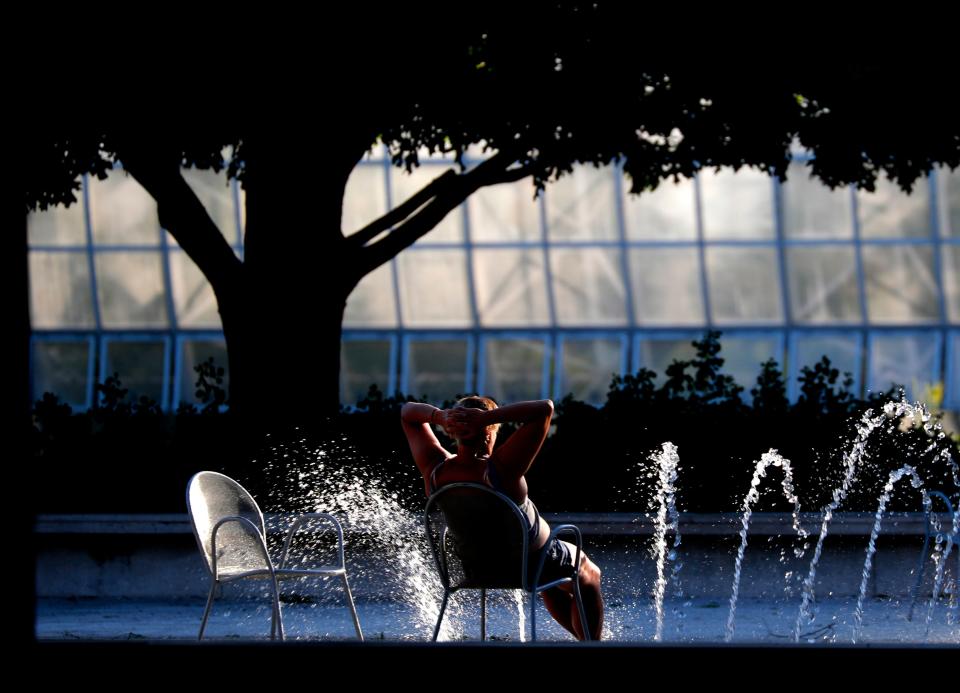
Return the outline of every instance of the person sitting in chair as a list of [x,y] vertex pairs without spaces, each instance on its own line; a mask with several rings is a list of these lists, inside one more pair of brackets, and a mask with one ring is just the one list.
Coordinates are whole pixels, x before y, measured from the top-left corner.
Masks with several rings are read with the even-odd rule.
[[[429,404],[408,402],[401,410],[402,425],[417,466],[423,477],[427,497],[446,484],[468,482],[484,484],[512,499],[528,517],[532,531],[530,541],[531,560],[538,558],[542,549],[546,554],[541,583],[571,574],[577,547],[555,538],[551,546],[545,546],[550,534],[550,527],[541,517],[529,497],[525,475],[532,465],[547,435],[554,408],[551,400],[523,401],[501,407],[490,397],[471,396],[460,399],[451,409],[439,409]],[[590,638],[600,641],[603,621],[603,603],[600,586],[601,570],[581,551],[579,582]],[[572,582],[541,592],[546,607],[555,620],[579,640],[584,640],[584,630],[574,598]],[[457,443],[457,453],[453,454],[444,449],[431,428],[431,423],[440,426]],[[520,426],[502,446],[494,449],[500,423],[514,422]]]

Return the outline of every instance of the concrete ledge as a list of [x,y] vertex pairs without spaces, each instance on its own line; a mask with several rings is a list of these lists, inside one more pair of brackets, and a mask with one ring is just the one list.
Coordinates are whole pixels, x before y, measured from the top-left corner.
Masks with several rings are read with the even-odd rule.
[[[72,534],[190,535],[192,530],[187,514],[50,514],[37,516],[34,532],[43,535]],[[544,518],[552,525],[567,523],[577,525],[584,535],[646,536],[654,534],[654,523],[650,518],[629,513],[545,513]],[[718,536],[738,534],[742,528],[740,513],[680,513],[680,534],[690,536]],[[834,515],[829,530],[830,535],[849,536],[870,536],[875,520],[875,513],[840,512]],[[753,513],[749,528],[749,536],[782,536],[794,535],[790,513]],[[880,535],[925,535],[925,515],[921,512],[884,514]],[[813,536],[819,535],[822,519],[822,514],[810,512],[800,514],[801,526]],[[267,515],[266,519],[268,530],[285,526],[285,515]],[[951,518],[945,513],[937,513],[945,530],[951,526]],[[367,534],[369,529],[345,526],[347,533]]]

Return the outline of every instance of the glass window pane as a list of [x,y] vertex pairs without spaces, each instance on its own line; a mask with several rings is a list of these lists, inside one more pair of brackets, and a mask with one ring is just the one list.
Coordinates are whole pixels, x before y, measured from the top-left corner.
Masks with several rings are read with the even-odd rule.
[[891,182],[884,177],[879,177],[876,184],[876,192],[872,193],[861,191],[857,192],[862,238],[928,237],[930,233],[930,215],[928,182],[924,179],[919,179],[914,185],[913,191],[908,195],[901,190],[898,185]]
[[382,164],[375,165],[359,165],[354,168],[347,182],[344,194],[341,226],[344,234],[351,234],[384,215],[387,210],[385,172]]
[[470,196],[467,201],[470,218],[470,233],[472,242],[538,242],[541,237],[539,202],[533,199],[535,189],[529,180],[523,180],[516,183],[483,187]]
[[944,399],[944,406],[949,407],[955,410],[960,406],[960,333],[953,332],[949,334],[949,356],[950,360],[949,365],[950,369],[949,376],[950,380],[947,384],[948,389]]
[[221,339],[185,340],[181,345],[181,368],[179,376],[179,401],[175,404],[187,403],[202,406],[201,400],[196,397],[198,374],[195,368],[213,356],[215,367],[224,369],[224,378],[223,383],[216,385],[229,392],[229,377],[228,356],[225,341]]
[[83,209],[83,196],[82,191],[74,191],[79,200],[68,207],[57,205],[46,210],[28,214],[27,220],[28,232],[28,241],[30,245],[78,245],[85,246],[87,242]]
[[90,177],[90,192],[91,220],[94,242],[100,244],[147,245],[157,246],[160,241],[159,231],[160,227],[156,204],[153,199],[136,180],[120,170],[113,170],[104,181]]
[[182,174],[187,183],[193,190],[228,243],[235,246],[239,242],[232,187],[225,170],[218,173],[211,170],[185,169]]
[[622,368],[624,342],[616,338],[598,338],[590,339],[566,338],[561,341],[562,367],[558,399],[571,392],[575,398],[596,406],[604,405],[613,375],[620,374]]
[[904,386],[907,398],[912,399],[918,396],[926,386],[939,381],[940,377],[940,342],[935,333],[916,335],[873,335],[871,341],[868,386],[871,391],[885,391],[894,383]]
[[799,395],[799,385],[796,380],[800,375],[803,367],[813,368],[825,355],[829,358],[832,366],[840,372],[837,385],[839,389],[844,379],[844,373],[849,372],[854,380],[851,390],[855,395],[859,395],[861,384],[861,338],[858,334],[840,335],[799,334],[794,341],[791,371],[791,388],[794,398]]
[[595,248],[553,248],[550,252],[550,264],[552,275],[555,304],[558,324],[567,326],[590,325],[624,325],[626,321],[625,290],[620,250]]
[[191,328],[208,328],[221,329],[221,322],[216,297],[210,284],[193,261],[184,252],[170,251],[169,256],[171,280],[178,325]]
[[162,255],[158,252],[98,252],[95,256],[95,266],[97,274],[97,287],[102,323],[105,328],[153,327],[167,327],[168,321],[162,266]]
[[86,410],[90,405],[91,385],[89,378],[90,342],[85,341],[36,341],[33,345],[32,378],[33,398],[38,401],[47,391],[56,394],[63,401],[76,410]]
[[[421,165],[408,174],[403,168],[391,167],[391,194],[393,207],[397,207],[423,188],[448,170],[457,170],[445,165]],[[450,212],[429,232],[417,242],[434,243],[464,243],[462,206],[459,206]]]
[[395,302],[395,294],[392,271],[392,264],[388,261],[363,278],[348,297],[343,321],[344,327],[395,327],[397,322]]
[[938,179],[942,180],[941,190],[942,206],[945,211],[941,225],[941,235],[956,237],[960,236],[960,168],[950,172],[946,167],[941,167],[937,173]]
[[692,179],[683,179],[678,183],[666,179],[652,192],[644,191],[637,195],[629,194],[630,180],[625,175],[622,190],[625,222],[627,238],[631,240],[696,240],[696,206],[695,187]]
[[716,322],[755,323],[780,323],[783,319],[778,258],[773,248],[729,248],[713,247],[706,250],[707,268],[713,317]]
[[792,318],[796,323],[861,322],[861,311],[857,278],[855,252],[853,246],[830,246],[792,247],[787,249],[787,261]]
[[782,372],[784,363],[782,344],[781,340],[771,335],[753,336],[734,336],[722,335],[721,340],[721,349],[719,356],[725,360],[721,369],[722,373],[732,376],[737,384],[745,388],[741,396],[745,401],[752,401],[751,389],[755,387],[757,378],[761,371],[761,364],[771,358],[776,360]]
[[241,183],[238,187],[239,209],[241,236],[241,242],[243,242],[246,229],[246,193]]
[[548,238],[555,241],[576,240],[616,240],[619,236],[616,215],[615,181],[613,167],[607,166],[598,169],[591,166],[576,166],[571,173],[548,185],[545,191],[545,203]]
[[851,195],[848,188],[840,187],[832,190],[818,179],[810,177],[810,168],[806,164],[795,162],[788,167],[788,179],[781,186],[784,226],[785,235],[789,238],[853,238],[853,220]]
[[406,326],[417,327],[445,326],[450,327],[467,327],[473,325],[466,276],[466,252],[458,249],[444,250],[419,250],[409,249],[398,256],[397,261],[403,321]]
[[547,356],[544,340],[528,339],[489,338],[484,341],[483,352],[485,372],[485,381],[481,386],[482,394],[492,397],[501,404],[525,400],[538,399],[544,396],[544,360]]
[[30,251],[29,256],[29,273],[31,304],[31,324],[34,329],[90,328],[95,326],[88,258],[86,252],[54,252]]
[[636,355],[634,363],[634,371],[644,368],[654,371],[657,375],[654,381],[662,385],[666,379],[666,370],[675,360],[686,361],[695,357],[696,351],[692,345],[692,341],[700,337],[700,334],[686,338],[672,338],[668,339],[650,338],[639,338],[637,342]]
[[161,341],[130,341],[108,340],[106,361],[103,365],[101,380],[105,381],[106,377],[118,372],[122,387],[129,390],[125,401],[135,404],[141,396],[145,396],[163,406],[165,344]]
[[466,380],[467,358],[467,342],[463,340],[441,339],[432,341],[411,340],[408,344],[407,364],[408,372],[408,384],[406,393],[424,399],[438,406],[445,400],[451,400],[458,394],[465,394],[467,386]]
[[729,239],[772,239],[774,235],[773,192],[771,177],[767,173],[751,169],[742,168],[737,173],[730,170],[705,170],[700,175],[704,237],[708,240]]
[[388,396],[392,396],[391,363],[391,343],[386,340],[344,340],[341,345],[340,395],[342,404],[353,406],[367,395],[372,384],[376,384],[379,390]]
[[630,270],[636,323],[643,325],[674,325],[703,324],[705,320],[698,249],[694,247],[686,248],[650,248],[629,249]]
[[473,253],[475,287],[480,323],[486,326],[541,326],[550,324],[546,281],[542,249],[475,249]]
[[948,319],[952,322],[960,322],[960,246],[950,245],[941,245],[941,258],[943,269],[942,275],[943,287],[948,314]]
[[939,319],[938,291],[933,266],[933,251],[929,246],[894,245],[890,246],[868,246],[863,248],[863,257],[868,314],[869,321],[904,324],[932,321]]

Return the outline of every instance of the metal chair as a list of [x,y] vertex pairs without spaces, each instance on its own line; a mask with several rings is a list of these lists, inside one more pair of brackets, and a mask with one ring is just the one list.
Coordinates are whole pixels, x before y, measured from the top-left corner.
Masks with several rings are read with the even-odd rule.
[[[344,560],[343,532],[340,523],[331,515],[324,513],[310,513],[297,516],[287,533],[278,567],[271,560],[266,543],[266,533],[263,515],[252,496],[236,481],[218,472],[204,471],[196,474],[189,480],[187,488],[187,506],[195,536],[211,577],[211,586],[198,637],[202,639],[218,586],[230,582],[247,578],[269,578],[272,591],[271,639],[284,639],[284,635],[278,585],[279,579],[313,577],[341,577],[357,636],[362,642],[363,636],[347,577]],[[303,525],[315,519],[331,524],[336,532],[339,560],[337,565],[314,568],[286,568],[291,541]]]
[[[436,642],[450,595],[464,589],[479,589],[481,593],[481,640],[486,640],[486,590],[491,589],[522,589],[530,594],[531,641],[536,641],[536,597],[538,593],[565,583],[572,583],[576,602],[582,625],[587,623],[579,586],[579,568],[582,549],[582,537],[578,527],[568,524],[560,525],[552,529],[545,548],[560,534],[571,533],[577,550],[572,575],[541,584],[540,580],[546,556],[546,551],[537,552],[535,564],[529,564],[529,521],[525,513],[507,496],[484,485],[473,483],[454,483],[441,487],[427,501],[424,518],[426,534],[444,589],[443,600],[432,638]],[[441,530],[435,524],[432,517],[438,510],[445,525]]]

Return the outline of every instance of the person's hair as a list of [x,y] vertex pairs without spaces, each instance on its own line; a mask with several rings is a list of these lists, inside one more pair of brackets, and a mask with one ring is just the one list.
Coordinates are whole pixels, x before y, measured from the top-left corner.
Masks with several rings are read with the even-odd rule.
[[[490,410],[498,408],[497,402],[492,398],[484,396],[474,395],[464,397],[456,401],[455,407],[473,408],[485,410]],[[487,427],[487,432],[496,433],[499,429],[501,424],[497,423]]]

